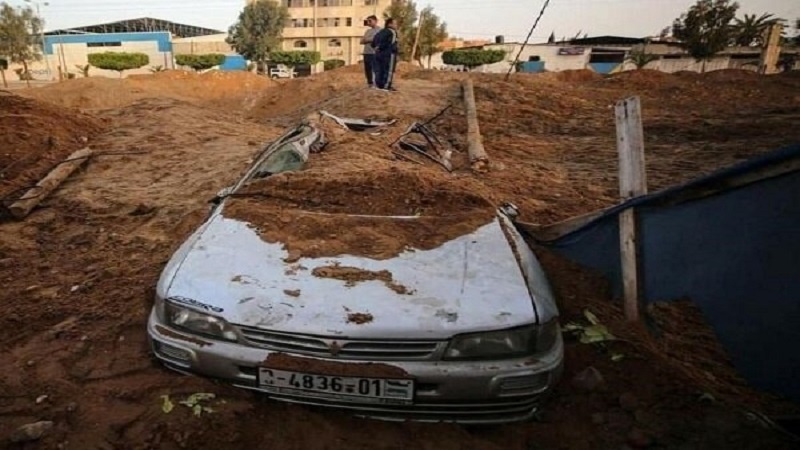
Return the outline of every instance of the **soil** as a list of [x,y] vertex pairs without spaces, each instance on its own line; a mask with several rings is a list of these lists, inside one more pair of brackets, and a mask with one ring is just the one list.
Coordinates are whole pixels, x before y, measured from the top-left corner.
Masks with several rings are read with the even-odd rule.
[[24,193],[19,190],[33,185],[46,175],[52,167],[63,160],[74,151],[87,146],[90,142],[105,126],[102,120],[76,110],[63,108],[46,103],[28,99],[0,91],[0,196],[6,206]]
[[377,363],[347,363],[298,357],[282,353],[274,353],[269,355],[263,363],[264,367],[281,370],[336,376],[350,376],[400,379],[409,377],[408,373],[401,368],[387,364]]
[[345,281],[346,286],[351,287],[361,282],[377,280],[382,282],[390,289],[401,295],[412,294],[406,287],[394,281],[392,273],[387,270],[377,271],[371,271],[354,267],[335,265],[331,266],[323,266],[315,268],[312,272],[314,276],[322,278],[330,278]]
[[[649,189],[668,187],[800,140],[800,78],[791,75],[755,76],[722,82],[709,74],[648,81],[641,75],[562,80],[543,75],[501,76],[420,71],[406,73],[396,82],[400,92],[390,94],[360,90],[363,82],[353,66],[309,81],[270,82],[249,108],[239,95],[236,108],[221,108],[201,90],[173,97],[180,83],[165,80],[162,87],[113,107],[109,93],[96,115],[107,131],[91,143],[103,152],[138,153],[93,159],[21,222],[0,222],[0,301],[7,306],[0,323],[0,448],[17,427],[47,419],[56,425],[41,438],[38,448],[208,449],[235,448],[324,449],[528,449],[532,448],[611,449],[650,442],[654,448],[753,449],[789,449],[797,446],[749,412],[797,414],[797,406],[757,391],[738,380],[707,325],[685,302],[652,309],[653,330],[628,324],[602,278],[542,249],[536,250],[558,296],[563,323],[583,320],[583,310],[591,310],[621,341],[600,347],[567,340],[565,376],[535,422],[484,428],[361,420],[342,412],[278,403],[263,396],[198,377],[181,376],[165,369],[151,359],[145,330],[157,279],[168,258],[208,214],[208,199],[237,180],[264,144],[282,134],[284,125],[306,116],[321,102],[333,115],[395,117],[400,122],[381,136],[327,130],[334,139],[324,153],[313,155],[306,172],[336,165],[346,177],[359,170],[402,170],[469,184],[469,191],[495,205],[508,200],[518,205],[526,222],[549,223],[611,205],[617,201],[613,102],[637,94],[643,101]],[[451,102],[453,107],[431,125],[456,148],[453,175],[433,165],[397,161],[388,145],[412,122],[430,118]],[[458,81],[465,76],[474,76],[482,131],[492,164],[489,173],[475,176],[464,162],[466,122],[458,98]],[[164,414],[160,396],[182,397],[208,391],[226,402],[197,418],[186,407]],[[277,220],[259,222],[270,234],[313,215],[288,206],[310,207],[295,197],[273,211]],[[412,236],[396,224],[377,233],[375,251],[364,245],[364,254],[390,255]],[[359,248],[354,235],[367,236],[376,223],[352,221],[325,235],[331,242],[351,237],[344,247]],[[589,392],[574,388],[572,377],[592,366],[606,379],[603,387]],[[80,79],[45,88],[79,91],[64,97],[93,96]],[[25,136],[3,134],[5,147],[28,145]],[[313,362],[275,357],[293,370]],[[363,366],[320,368],[335,373],[364,370]],[[403,376],[396,368],[379,366],[376,370]],[[79,138],[83,129],[78,123],[68,130]],[[49,94],[42,98],[58,103],[62,97]],[[611,353],[624,354],[622,361],[612,361]],[[320,236],[309,234],[303,239],[320,241]],[[235,198],[232,205],[255,198]]]
[[350,313],[347,317],[347,323],[364,324],[369,323],[373,321],[374,319],[373,315],[368,313]]

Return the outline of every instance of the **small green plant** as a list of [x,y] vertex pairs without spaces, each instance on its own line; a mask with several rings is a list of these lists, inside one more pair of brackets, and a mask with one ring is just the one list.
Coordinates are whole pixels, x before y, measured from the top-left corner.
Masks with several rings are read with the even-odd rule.
[[102,53],[94,53],[88,55],[88,60],[91,65],[100,69],[107,70],[118,71],[121,78],[124,71],[143,67],[149,64],[149,59],[148,55],[141,53],[108,52]]
[[659,59],[659,56],[652,54],[647,53],[643,50],[635,50],[630,53],[627,59],[635,65],[637,69],[642,69],[648,64]]
[[89,72],[91,65],[87,64],[88,65],[78,65],[74,66],[79,70],[83,77],[88,78],[89,76]]
[[325,71],[333,70],[337,68],[343,67],[346,64],[344,60],[336,59],[332,59],[330,60],[326,60],[323,62]]
[[183,66],[189,67],[198,72],[218,66],[224,63],[225,55],[221,54],[201,54],[197,55],[191,54],[185,54],[181,55],[176,55],[175,58],[177,64]]
[[450,65],[459,65],[464,66],[471,70],[482,65],[492,64],[503,61],[506,55],[505,51],[501,50],[492,50],[471,49],[467,50],[453,50],[442,53],[443,63]]

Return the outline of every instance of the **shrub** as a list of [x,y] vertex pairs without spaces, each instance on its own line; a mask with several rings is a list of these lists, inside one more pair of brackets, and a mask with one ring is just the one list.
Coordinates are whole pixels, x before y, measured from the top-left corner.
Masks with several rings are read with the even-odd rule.
[[477,67],[487,64],[491,64],[503,61],[505,57],[505,51],[501,50],[491,50],[469,49],[467,50],[456,50],[444,52],[442,56],[444,63],[450,65],[459,65],[467,67],[471,69]]
[[140,53],[110,52],[88,54],[88,60],[91,65],[100,69],[107,70],[111,70],[119,72],[121,77],[123,71],[142,67],[149,64],[149,58],[146,54]]
[[289,67],[294,67],[300,65],[314,65],[320,61],[320,53],[315,51],[277,51],[270,53],[270,62],[277,64],[282,64]]
[[195,55],[191,54],[189,55],[183,54],[185,55],[176,55],[175,60],[178,65],[191,67],[193,70],[198,71],[206,70],[223,64],[225,60],[225,55],[221,54],[203,54]]
[[343,67],[346,64],[345,61],[337,59],[334,59],[330,60],[326,60],[323,62],[325,71],[333,70],[337,68]]

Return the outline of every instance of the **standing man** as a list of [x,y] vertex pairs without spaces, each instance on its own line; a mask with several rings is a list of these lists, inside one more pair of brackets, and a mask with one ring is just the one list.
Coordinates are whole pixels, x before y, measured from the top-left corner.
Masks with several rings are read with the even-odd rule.
[[380,30],[378,26],[378,20],[376,16],[372,15],[366,19],[366,24],[369,28],[364,34],[361,40],[361,44],[363,44],[363,53],[362,51],[365,74],[367,81],[368,87],[372,88],[375,87],[375,75],[376,69],[375,54],[375,50],[373,47],[373,40]]
[[375,50],[376,63],[377,67],[376,74],[376,84],[378,89],[395,91],[392,84],[398,51],[398,35],[395,22],[392,18],[388,18],[385,23],[385,27],[375,35],[373,42],[373,46]]

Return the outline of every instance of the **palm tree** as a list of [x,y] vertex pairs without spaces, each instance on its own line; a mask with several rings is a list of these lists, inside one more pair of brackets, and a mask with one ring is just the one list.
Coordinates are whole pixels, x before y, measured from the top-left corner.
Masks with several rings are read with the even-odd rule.
[[651,62],[659,59],[659,56],[652,54],[648,53],[643,49],[639,50],[635,50],[630,53],[627,60],[631,62],[636,66],[637,70],[642,69]]
[[772,14],[765,13],[760,16],[745,14],[743,19],[736,18],[734,26],[734,44],[741,46],[759,46],[763,44],[764,36],[764,31],[769,27],[780,20]]

